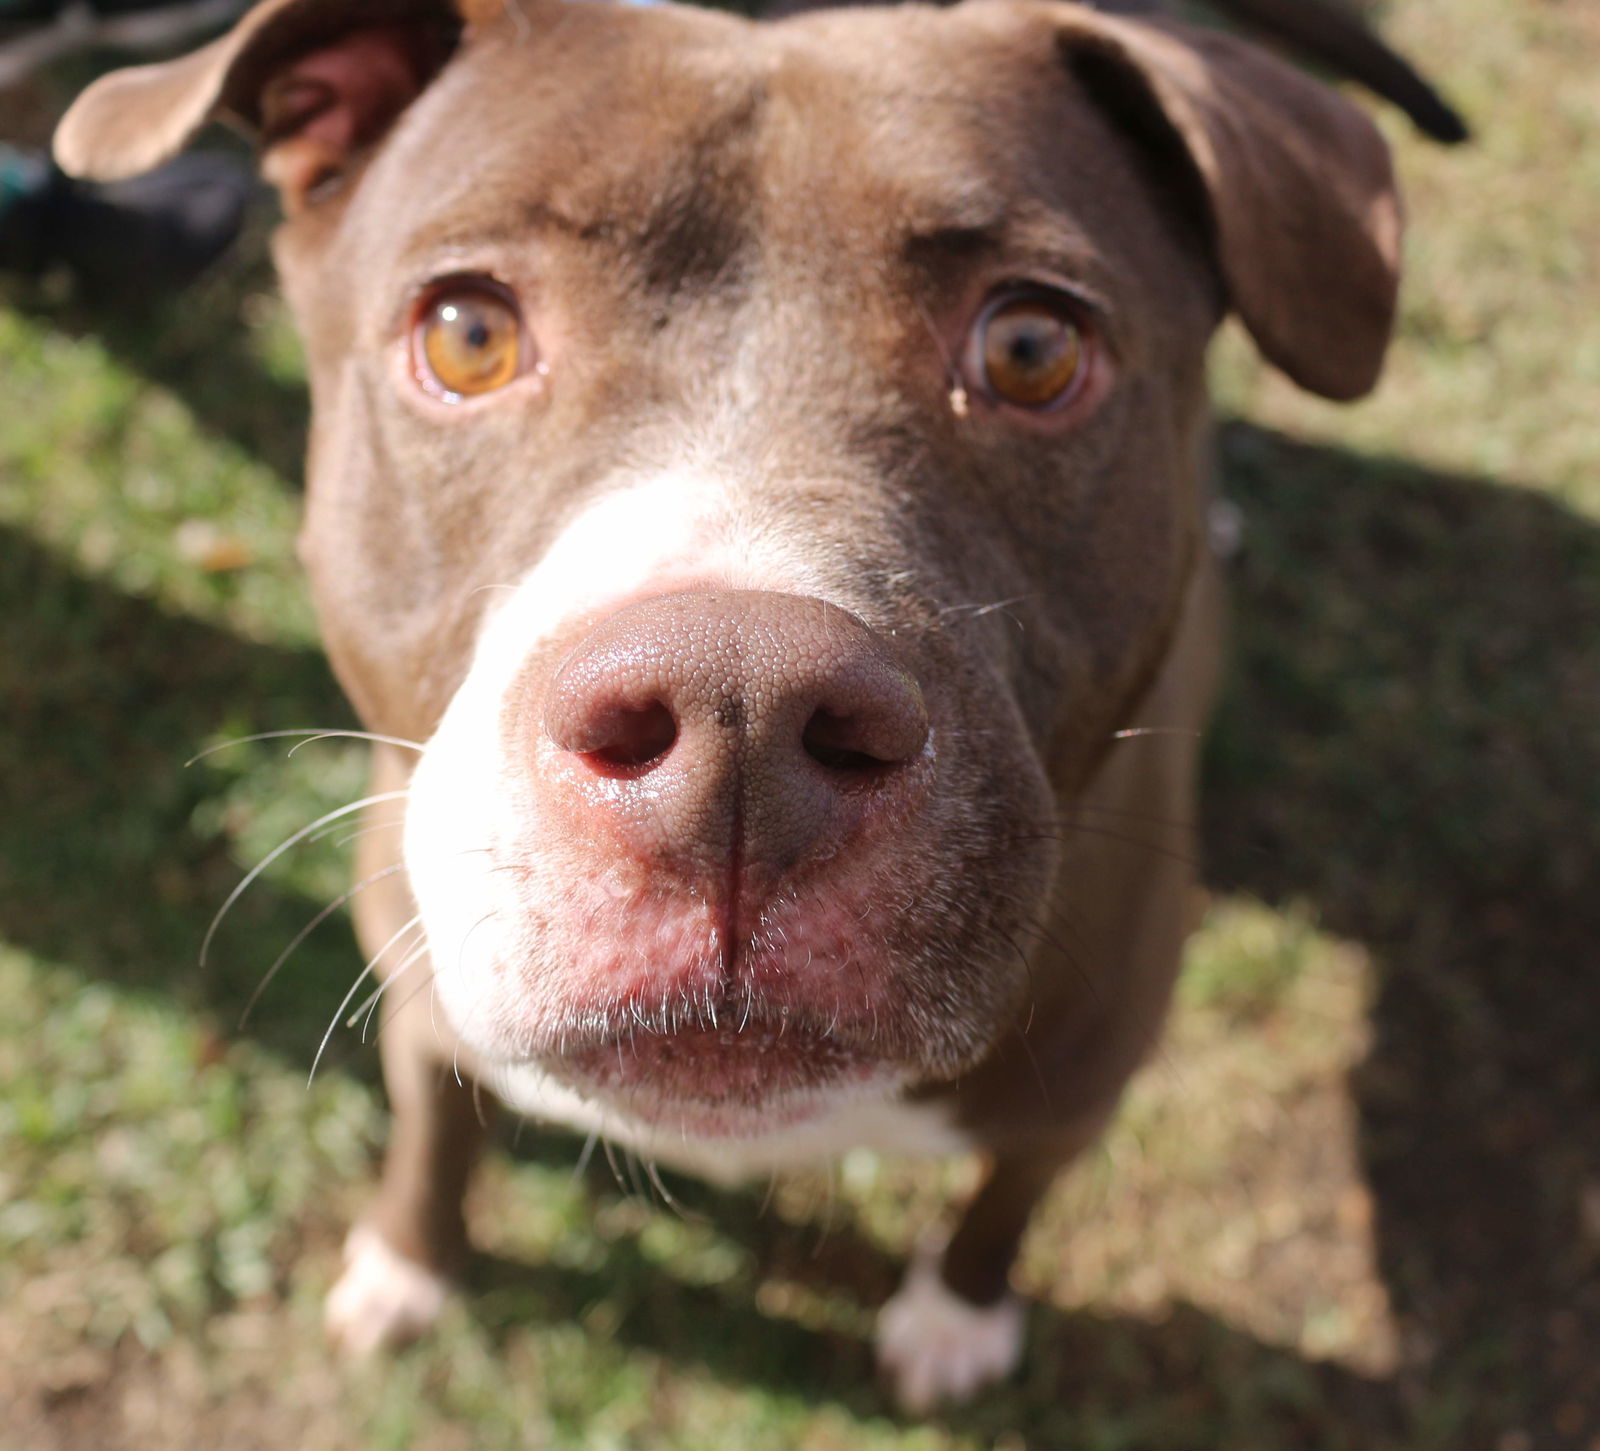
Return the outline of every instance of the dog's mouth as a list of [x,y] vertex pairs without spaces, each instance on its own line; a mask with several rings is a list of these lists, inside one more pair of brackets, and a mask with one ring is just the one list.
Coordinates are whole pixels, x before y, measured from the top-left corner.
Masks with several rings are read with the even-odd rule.
[[[663,889],[656,899],[614,898],[591,882],[571,884],[541,918],[508,910],[489,918],[436,973],[442,1009],[479,1062],[514,1075],[530,1071],[606,1116],[692,1137],[751,1137],[797,1126],[853,1102],[951,1078],[978,1062],[1017,1009],[1016,975],[979,933],[954,933],[949,919],[919,911],[907,885],[885,871],[863,869],[835,889],[797,892],[767,905],[759,927],[731,946],[725,918],[697,896]],[[929,889],[923,896],[947,903],[949,895]]]
[[702,1002],[688,1021],[674,1025],[653,1021],[635,1009],[612,1010],[599,1025],[591,1020],[582,1034],[569,1036],[559,1051],[540,1052],[535,1060],[540,1068],[584,1095],[632,1118],[703,1138],[747,1136],[791,1127],[816,1115],[841,1096],[899,1080],[901,1073],[865,1035],[837,1022],[823,1022],[783,1007],[729,1004],[717,1010]]

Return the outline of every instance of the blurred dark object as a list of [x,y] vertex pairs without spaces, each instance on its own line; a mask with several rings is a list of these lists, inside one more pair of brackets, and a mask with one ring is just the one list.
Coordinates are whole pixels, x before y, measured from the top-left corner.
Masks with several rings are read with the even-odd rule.
[[[37,278],[59,267],[72,274],[83,297],[94,306],[129,311],[183,288],[226,251],[238,235],[256,183],[250,170],[230,157],[206,152],[187,155],[148,175],[112,185],[77,183],[59,171],[44,153],[0,144],[0,269]],[[0,0],[0,90],[13,86],[44,66],[80,52],[103,49],[141,54],[178,51],[226,27],[249,6],[250,0]]]
[[1468,140],[1470,133],[1462,118],[1427,80],[1377,36],[1364,17],[1342,0],[1206,0],[1215,10],[1339,75],[1355,81],[1402,110],[1423,134],[1448,145]]
[[[1459,114],[1410,63],[1383,43],[1360,13],[1343,0],[1205,0],[1218,14],[1326,69],[1357,82],[1401,109],[1424,134],[1449,145],[1466,140],[1470,132]],[[0,89],[59,56],[96,46],[153,52],[173,48],[208,31],[223,28],[247,8],[252,0],[0,0]],[[775,17],[834,4],[883,3],[879,0],[735,0],[734,9]],[[1179,8],[1169,0],[1084,0],[1093,7],[1114,13],[1151,14]]]
[[[1448,145],[1468,140],[1470,132],[1462,118],[1429,82],[1379,38],[1363,16],[1343,0],[1204,0],[1212,11],[1256,38],[1276,43],[1293,55],[1361,85],[1379,97],[1397,106],[1424,135]],[[1176,0],[1079,0],[1095,9],[1114,14],[1143,16],[1182,15],[1187,8]],[[774,19],[808,10],[895,2],[886,0],[757,0],[757,14]]]
[[229,24],[248,7],[249,0],[0,0],[0,88],[16,83],[40,67],[71,54],[100,47],[140,53],[170,51]]
[[0,269],[37,277],[59,265],[72,273],[85,298],[96,306],[135,309],[187,285],[228,249],[237,236],[257,184],[251,170],[230,156],[209,152],[189,153],[144,176],[105,186],[79,183],[65,176],[42,154],[0,145]]

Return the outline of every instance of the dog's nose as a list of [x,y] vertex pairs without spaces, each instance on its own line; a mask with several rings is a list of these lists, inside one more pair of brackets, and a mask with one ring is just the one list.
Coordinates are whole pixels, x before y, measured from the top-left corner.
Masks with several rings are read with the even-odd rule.
[[782,872],[848,834],[869,804],[924,758],[930,728],[922,693],[887,641],[847,611],[817,599],[760,591],[696,591],[659,596],[625,607],[592,629],[557,668],[544,701],[545,736],[577,767],[580,795],[641,854],[690,866],[699,874],[725,864]]

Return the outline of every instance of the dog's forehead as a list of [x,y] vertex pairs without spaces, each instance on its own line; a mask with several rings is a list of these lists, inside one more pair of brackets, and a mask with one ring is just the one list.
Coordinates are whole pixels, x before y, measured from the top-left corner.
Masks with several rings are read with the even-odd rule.
[[1075,123],[1085,130],[1084,154],[1103,151],[1103,131],[1080,102],[1044,34],[921,7],[818,13],[763,27],[708,12],[577,5],[550,33],[523,39],[506,27],[471,45],[399,131],[379,180],[387,229],[417,252],[545,228],[590,242],[618,241],[636,254],[653,237],[694,251],[714,270],[756,230],[770,248],[787,238],[803,251],[819,241],[897,252],[918,238],[991,234],[1024,221],[1058,185]]

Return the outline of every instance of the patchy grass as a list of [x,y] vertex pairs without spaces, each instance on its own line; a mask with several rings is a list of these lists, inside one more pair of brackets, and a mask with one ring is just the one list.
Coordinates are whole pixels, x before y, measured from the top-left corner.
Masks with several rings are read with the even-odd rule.
[[290,831],[362,790],[358,747],[241,745],[183,767],[203,747],[259,730],[349,722],[320,657],[291,550],[303,405],[284,321],[252,247],[153,328],[84,317],[60,294],[13,295],[0,314],[0,701],[0,1327],[0,1447],[893,1448],[897,1451],[1351,1447],[1449,1451],[1591,1448],[1600,1436],[1600,895],[1600,90],[1600,13],[1579,3],[1394,0],[1384,21],[1472,113],[1478,144],[1447,154],[1391,125],[1411,201],[1410,277],[1400,339],[1380,395],[1348,411],[1298,396],[1228,334],[1215,373],[1231,421],[1221,433],[1222,485],[1244,512],[1247,548],[1235,571],[1235,660],[1208,763],[1204,816],[1214,907],[1193,948],[1172,1031],[1108,1138],[1046,1204],[1018,1271],[1036,1306],[1025,1372],[973,1410],[918,1427],[897,1420],[872,1384],[869,1324],[907,1249],[971,1178],[971,1165],[905,1165],[864,1156],[752,1195],[672,1181],[673,1213],[562,1138],[529,1133],[491,1160],[471,1207],[483,1251],[468,1295],[428,1345],[359,1373],[331,1366],[318,1338],[318,1306],[385,1129],[371,1046],[344,1031],[308,1090],[311,1055],[358,964],[337,920],[308,938],[240,1029],[240,1012],[273,957],[346,880],[338,833],[284,858],[232,913],[205,968],[195,949],[239,873]]

